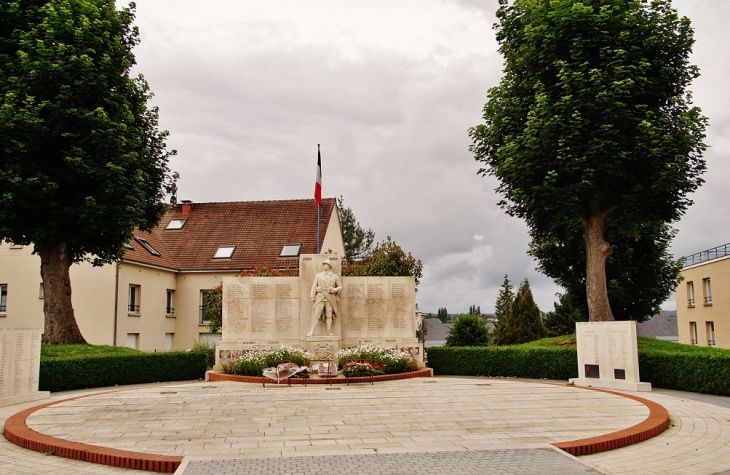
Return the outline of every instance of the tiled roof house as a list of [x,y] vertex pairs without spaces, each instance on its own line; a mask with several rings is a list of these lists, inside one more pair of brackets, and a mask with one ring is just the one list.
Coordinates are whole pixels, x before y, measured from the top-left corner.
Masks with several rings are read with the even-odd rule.
[[[136,231],[120,262],[96,268],[84,263],[71,267],[74,310],[82,333],[90,343],[135,347],[144,350],[186,349],[202,337],[216,342],[220,335],[210,334],[201,309],[203,295],[221,283],[223,277],[264,266],[276,269],[298,268],[300,255],[317,253],[317,210],[313,199],[299,200],[194,203],[184,202],[171,207],[151,232]],[[29,314],[42,327],[43,318],[38,257],[31,254],[31,247],[19,248],[2,243],[0,250],[0,285],[4,285],[7,303],[5,316],[23,315],[27,325]],[[345,254],[335,198],[325,198],[322,204],[320,218],[321,250]]]

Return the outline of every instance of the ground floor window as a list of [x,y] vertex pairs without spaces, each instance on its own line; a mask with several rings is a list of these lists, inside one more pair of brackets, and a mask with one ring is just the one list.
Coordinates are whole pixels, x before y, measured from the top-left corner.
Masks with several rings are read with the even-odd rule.
[[137,333],[128,333],[127,336],[127,345],[125,345],[129,348],[135,349],[139,349],[139,334]]

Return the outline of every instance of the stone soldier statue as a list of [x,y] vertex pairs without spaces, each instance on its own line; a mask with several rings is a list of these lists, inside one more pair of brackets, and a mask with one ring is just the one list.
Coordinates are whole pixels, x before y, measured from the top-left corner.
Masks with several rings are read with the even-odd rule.
[[332,271],[332,265],[327,261],[323,261],[323,271],[317,274],[314,279],[310,294],[311,299],[314,305],[313,310],[310,330],[307,336],[311,337],[320,320],[325,320],[327,332],[328,336],[334,336],[331,332],[332,321],[339,315],[338,305],[339,295],[342,288],[340,277]]

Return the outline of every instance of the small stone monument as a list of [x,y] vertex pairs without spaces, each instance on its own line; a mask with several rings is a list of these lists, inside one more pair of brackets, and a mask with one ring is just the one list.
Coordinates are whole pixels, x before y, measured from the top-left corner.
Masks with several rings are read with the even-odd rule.
[[617,321],[613,322],[576,322],[577,352],[579,377],[570,379],[571,383],[579,386],[645,392],[651,391],[651,383],[640,382],[638,360],[638,354],[635,321]]
[[51,396],[49,391],[39,391],[39,381],[40,349],[42,330],[38,328],[8,327],[0,327],[0,407],[43,399]]

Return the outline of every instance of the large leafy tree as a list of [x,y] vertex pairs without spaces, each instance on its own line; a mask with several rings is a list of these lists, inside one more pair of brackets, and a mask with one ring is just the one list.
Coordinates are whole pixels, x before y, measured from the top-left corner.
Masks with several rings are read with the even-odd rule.
[[389,235],[386,239],[376,245],[370,257],[364,260],[355,262],[344,260],[342,264],[342,276],[413,276],[415,282],[416,290],[422,276],[422,272],[423,266],[421,261],[412,256],[410,252],[406,253]]
[[358,260],[368,258],[372,253],[375,236],[371,228],[364,230],[359,223],[352,210],[344,205],[344,199],[341,195],[337,202],[337,211],[343,237],[346,258],[350,261]]
[[32,244],[41,261],[41,274],[44,285],[45,344],[66,343],[85,343],[73,315],[69,269],[72,263],[90,259],[96,266],[119,259],[135,227],[150,231],[164,211],[163,195],[170,183],[168,159],[175,152],[166,150],[166,132],[158,130],[158,110],[147,106],[151,93],[143,77],[130,78],[130,68],[136,63],[131,49],[139,42],[138,29],[133,27],[134,4],[117,11],[114,2],[99,0],[59,0],[41,1],[17,0],[0,3],[0,194],[0,238],[22,245]]
[[[549,312],[545,315],[544,322],[546,328],[549,336],[556,336],[572,334],[576,332],[576,328],[575,323],[583,321],[587,321],[587,316],[585,317],[572,303],[571,296],[567,294],[558,294],[558,301],[554,303],[554,310]],[[581,300],[585,303],[585,297]]]
[[[479,173],[495,175],[500,181],[497,191],[505,197],[499,204],[511,215],[525,219],[531,233],[534,247],[541,247],[542,240],[573,247],[577,238],[583,241],[585,260],[585,287],[590,321],[609,321],[614,319],[608,295],[606,262],[615,250],[608,234],[612,228],[620,227],[623,234],[641,239],[639,228],[649,222],[652,227],[676,221],[691,203],[687,195],[700,186],[706,166],[702,157],[707,119],[692,105],[687,87],[699,72],[688,62],[694,36],[688,19],[679,17],[668,0],[645,1],[635,0],[500,0],[496,30],[501,52],[505,58],[504,75],[499,85],[491,89],[484,110],[485,123],[469,130],[476,159],[485,165]],[[573,271],[566,267],[560,273],[564,276]],[[575,232],[566,238],[566,229]]]
[[[674,259],[668,251],[674,232],[666,223],[646,223],[632,227],[627,223],[619,223],[606,230],[607,241],[611,242],[612,252],[606,264],[607,291],[614,319],[643,321],[660,312],[662,304],[675,288],[682,267],[679,261]],[[530,252],[540,261],[539,269],[567,290],[559,301],[576,312],[578,321],[588,321],[588,307],[586,299],[586,263],[585,244],[581,235],[580,224],[576,223],[575,229],[564,229],[560,240],[533,236]],[[556,312],[565,315],[570,312],[559,311],[556,303]],[[576,330],[573,324],[571,333]]]

